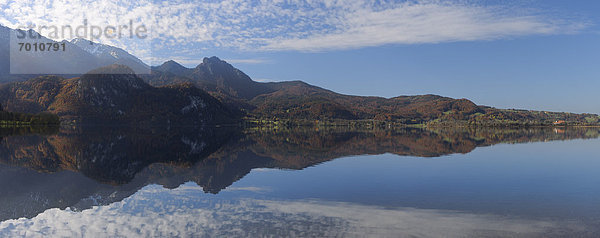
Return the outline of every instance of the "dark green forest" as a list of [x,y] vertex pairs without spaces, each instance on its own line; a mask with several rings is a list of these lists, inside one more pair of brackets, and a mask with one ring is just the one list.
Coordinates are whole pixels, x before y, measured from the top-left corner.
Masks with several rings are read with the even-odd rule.
[[8,112],[3,110],[2,105],[0,105],[0,125],[56,125],[60,124],[60,120],[58,116],[48,113],[32,114],[24,113]]

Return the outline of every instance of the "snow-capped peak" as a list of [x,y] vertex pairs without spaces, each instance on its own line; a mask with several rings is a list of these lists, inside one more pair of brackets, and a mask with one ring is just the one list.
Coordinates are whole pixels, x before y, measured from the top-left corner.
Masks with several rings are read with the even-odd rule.
[[86,39],[78,38],[71,40],[71,43],[76,45],[91,54],[98,57],[110,57],[115,59],[119,59],[117,51],[122,50],[118,48],[103,44],[93,42]]
[[85,51],[95,56],[104,62],[122,64],[127,65],[133,68],[134,70],[143,68],[144,69],[150,69],[147,65],[139,59],[120,48],[100,43],[90,41],[86,39],[80,38],[75,38],[69,42],[79,47]]

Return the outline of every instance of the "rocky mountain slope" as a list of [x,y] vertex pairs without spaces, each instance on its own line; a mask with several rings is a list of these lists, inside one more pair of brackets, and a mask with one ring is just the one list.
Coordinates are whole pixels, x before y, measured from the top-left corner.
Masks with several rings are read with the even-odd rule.
[[127,66],[131,69],[138,74],[150,73],[150,67],[141,60],[135,56],[120,48],[108,45],[90,41],[85,39],[77,38],[70,41],[73,45],[75,45],[94,56],[98,59],[101,65],[105,66],[115,64],[123,65]]
[[237,99],[248,100],[262,94],[273,92],[274,90],[264,84],[254,81],[247,75],[240,70],[234,67],[228,63],[216,57],[204,58],[202,63],[194,68],[187,68],[173,61],[168,61],[157,67],[152,67],[152,75],[142,76],[149,84],[157,86],[170,85],[184,82],[188,82],[192,83],[198,87],[213,93],[218,96]]
[[419,119],[419,121],[435,119],[446,111],[455,110],[467,114],[482,112],[481,108],[469,101],[464,99],[458,100],[431,95],[408,97],[408,96],[389,99],[378,97],[366,97],[343,95],[298,81],[273,83],[262,83],[253,81],[244,73],[216,57],[205,58],[201,64],[192,69],[186,68],[173,61],[165,62],[162,66],[154,67],[152,75],[143,78],[151,85],[168,85],[186,82],[192,83],[223,99],[236,103],[253,115],[261,117],[266,116],[274,118],[299,119],[345,119],[349,120],[364,119]]
[[162,125],[181,124],[192,125],[222,123],[229,123],[235,121],[236,113],[205,92],[189,84],[174,85],[156,88],[149,85],[135,75],[133,71],[126,66],[114,65],[92,71],[78,78],[66,79],[55,76],[47,76],[39,77],[23,82],[0,85],[0,102],[5,106],[5,110],[31,113],[48,112],[59,115],[63,121],[76,121],[80,123],[108,123],[157,124]]
[[152,74],[143,76],[144,80],[154,86],[171,85],[181,83],[191,83],[205,90],[230,107],[240,109],[246,112],[249,117],[263,121],[280,120],[371,120],[403,123],[408,124],[431,123],[454,123],[497,126],[498,125],[551,125],[557,121],[564,121],[569,124],[585,125],[600,123],[599,115],[546,112],[519,110],[503,110],[478,105],[466,99],[455,99],[433,95],[403,96],[391,98],[354,96],[340,94],[299,81],[268,83],[255,82],[249,76],[217,57],[205,58],[201,64],[194,68],[187,68],[173,61],[169,61],[157,67],[152,68]]

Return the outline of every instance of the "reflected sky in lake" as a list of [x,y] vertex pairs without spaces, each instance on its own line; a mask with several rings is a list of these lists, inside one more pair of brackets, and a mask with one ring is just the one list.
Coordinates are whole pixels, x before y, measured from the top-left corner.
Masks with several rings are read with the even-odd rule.
[[0,224],[0,234],[7,236],[96,236],[100,234],[108,236],[147,237],[182,236],[242,236],[246,237],[267,236],[308,236],[313,237],[350,236],[424,236],[429,237],[450,236],[454,237],[465,236],[492,235],[528,236],[582,232],[591,229],[582,223],[574,221],[559,221],[547,219],[528,219],[487,214],[478,214],[444,210],[368,206],[354,203],[322,201],[317,199],[305,200],[281,200],[248,198],[226,199],[206,194],[195,184],[185,184],[176,189],[169,190],[156,185],[147,186],[123,201],[78,212],[67,210],[51,209],[31,219],[8,220]]
[[0,236],[126,236],[130,237],[213,236],[346,236],[413,237],[552,237],[571,236],[592,237],[599,232],[600,222],[600,166],[598,128],[576,129],[558,132],[553,129],[476,131],[452,130],[418,130],[363,132],[341,130],[265,132],[216,131],[204,128],[196,131],[134,131],[120,130],[85,131],[62,130],[46,133],[5,131],[0,143],[0,203]]

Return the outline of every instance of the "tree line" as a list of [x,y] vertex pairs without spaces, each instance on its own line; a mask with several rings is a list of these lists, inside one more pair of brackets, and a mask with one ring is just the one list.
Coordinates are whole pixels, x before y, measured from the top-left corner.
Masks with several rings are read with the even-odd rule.
[[0,125],[56,125],[60,124],[60,118],[56,115],[48,113],[33,114],[23,113],[10,112],[4,111],[2,105],[0,105]]

